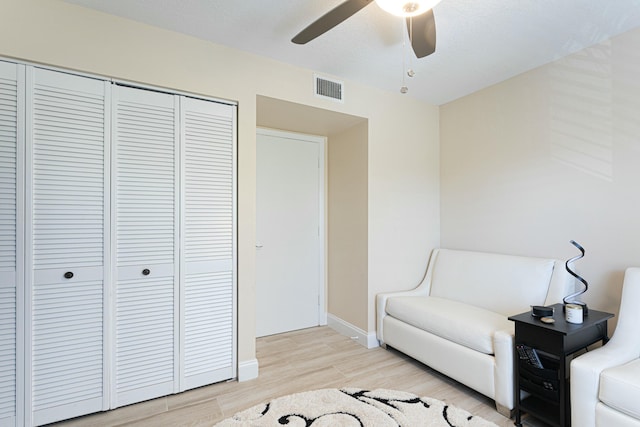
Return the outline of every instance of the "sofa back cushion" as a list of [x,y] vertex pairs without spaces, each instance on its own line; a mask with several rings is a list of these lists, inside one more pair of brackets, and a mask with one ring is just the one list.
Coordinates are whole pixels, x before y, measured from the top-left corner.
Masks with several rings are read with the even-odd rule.
[[508,316],[530,310],[530,305],[544,305],[554,267],[554,260],[538,258],[445,249],[439,249],[430,263],[430,295],[462,302],[480,307]]

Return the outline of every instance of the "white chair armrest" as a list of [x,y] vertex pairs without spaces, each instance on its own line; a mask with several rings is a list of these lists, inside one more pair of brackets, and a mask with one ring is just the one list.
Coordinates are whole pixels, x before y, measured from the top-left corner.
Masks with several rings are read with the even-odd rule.
[[640,311],[638,307],[640,300],[640,268],[631,267],[625,271],[619,317],[616,329],[610,341],[602,347],[582,355],[571,362],[570,369],[570,382],[572,425],[583,427],[595,427],[595,410],[598,399],[600,376],[601,372],[608,368],[625,364],[640,357],[640,339],[637,333],[637,326],[640,322]]
[[639,357],[632,347],[626,346],[621,341],[617,343],[612,340],[604,346],[582,355],[572,361],[570,367],[570,387],[571,403],[572,425],[584,427],[595,427],[595,409],[598,402],[600,375],[602,371],[608,368],[621,365]]

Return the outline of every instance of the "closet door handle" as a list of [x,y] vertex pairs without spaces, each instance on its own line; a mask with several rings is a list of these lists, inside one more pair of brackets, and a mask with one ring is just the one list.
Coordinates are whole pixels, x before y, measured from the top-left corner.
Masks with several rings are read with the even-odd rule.
[[150,274],[150,270],[145,268],[145,269],[142,270],[142,273],[144,276],[148,276]]
[[74,277],[74,273],[69,271],[69,272],[64,273],[64,278],[69,279],[70,279]]

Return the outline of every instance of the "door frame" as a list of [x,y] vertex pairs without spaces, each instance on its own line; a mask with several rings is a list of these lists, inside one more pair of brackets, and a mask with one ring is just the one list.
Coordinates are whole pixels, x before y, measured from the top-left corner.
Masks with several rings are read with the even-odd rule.
[[[327,285],[326,280],[327,274],[326,255],[327,241],[326,227],[327,209],[327,179],[326,160],[327,138],[324,136],[307,134],[290,131],[273,129],[272,128],[256,127],[256,141],[258,135],[268,136],[280,138],[300,140],[317,144],[319,164],[318,167],[318,180],[319,186],[318,191],[319,227],[318,252],[319,256],[318,263],[318,294],[319,298],[318,305],[318,325],[322,326],[327,325],[327,312],[326,299]],[[256,165],[259,160],[256,154]],[[257,210],[256,212],[256,224],[257,222]]]

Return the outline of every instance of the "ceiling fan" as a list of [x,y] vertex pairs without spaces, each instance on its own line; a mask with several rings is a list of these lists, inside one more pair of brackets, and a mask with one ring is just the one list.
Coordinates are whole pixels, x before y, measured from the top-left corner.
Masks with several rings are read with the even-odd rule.
[[432,8],[441,0],[347,0],[342,3],[319,18],[304,29],[293,38],[292,42],[298,44],[305,44],[323,34],[344,21],[374,1],[385,11],[405,18],[412,48],[418,59],[427,56],[435,52],[436,43],[435,22]]

